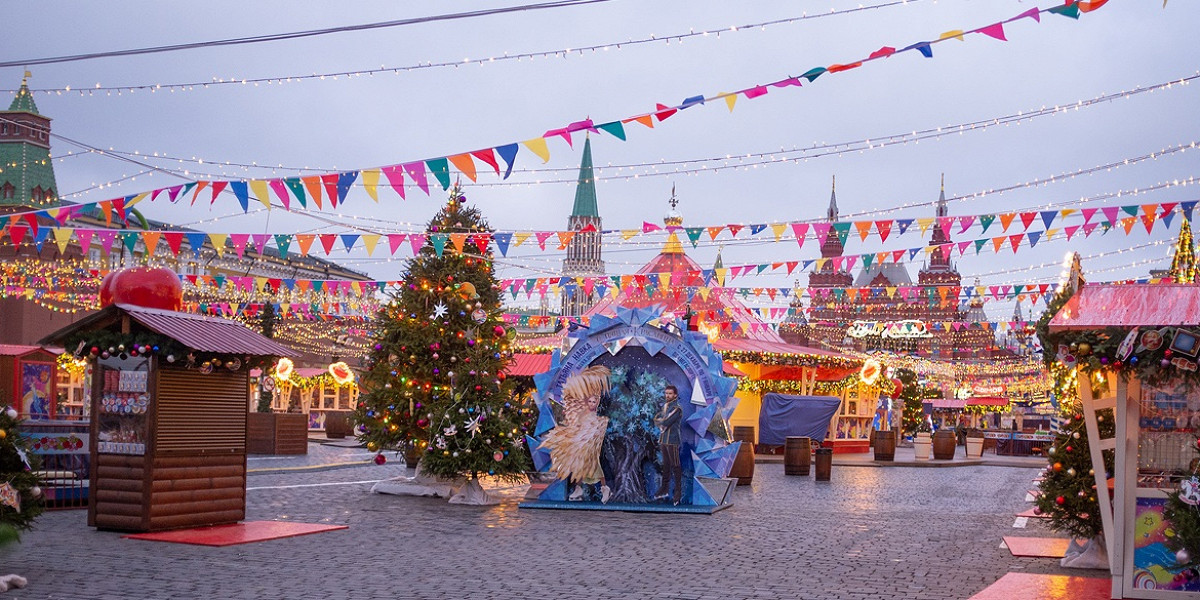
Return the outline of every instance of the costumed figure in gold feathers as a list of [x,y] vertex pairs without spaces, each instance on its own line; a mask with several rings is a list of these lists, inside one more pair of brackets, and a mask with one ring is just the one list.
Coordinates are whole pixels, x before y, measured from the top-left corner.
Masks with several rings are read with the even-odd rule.
[[567,379],[562,388],[563,422],[546,434],[542,447],[548,449],[552,460],[551,470],[559,479],[567,479],[573,487],[569,500],[582,500],[584,493],[583,485],[601,484],[601,502],[607,502],[610,495],[610,488],[604,484],[604,476],[600,462],[600,455],[609,419],[596,413],[602,397],[609,391],[610,368],[592,365]]

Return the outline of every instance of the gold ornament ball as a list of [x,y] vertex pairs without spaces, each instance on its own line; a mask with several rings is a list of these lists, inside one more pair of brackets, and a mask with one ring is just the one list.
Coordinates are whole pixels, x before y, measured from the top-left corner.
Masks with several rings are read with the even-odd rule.
[[378,449],[378,444],[374,442],[368,442],[367,447],[367,449],[371,452],[376,452]]
[[1079,354],[1083,355],[1087,355],[1091,352],[1091,348],[1090,344],[1085,342],[1078,345],[1078,350]]
[[5,430],[1,429],[0,430],[0,439],[4,439],[7,437],[7,433]]

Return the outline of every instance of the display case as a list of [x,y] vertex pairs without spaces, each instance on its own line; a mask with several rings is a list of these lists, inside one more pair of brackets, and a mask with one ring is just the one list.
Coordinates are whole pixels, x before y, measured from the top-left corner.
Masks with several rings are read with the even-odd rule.
[[845,386],[842,396],[842,402],[830,425],[826,445],[832,447],[835,453],[861,453],[870,451],[870,436],[879,396],[878,388],[860,383]]
[[98,400],[95,413],[97,446],[97,452],[104,454],[145,455],[149,431],[149,424],[153,410],[153,398],[150,392],[151,356],[122,359],[117,356],[98,360],[97,376]]

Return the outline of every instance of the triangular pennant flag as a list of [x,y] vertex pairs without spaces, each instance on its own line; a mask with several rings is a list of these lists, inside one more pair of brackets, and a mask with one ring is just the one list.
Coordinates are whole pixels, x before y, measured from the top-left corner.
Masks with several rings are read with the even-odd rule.
[[209,233],[207,237],[211,242],[219,257],[222,256],[225,249],[225,244],[229,234],[221,233]]
[[1034,219],[1038,216],[1037,213],[1031,212],[1026,212],[1024,213],[1020,213],[1020,218],[1026,232],[1028,230]]
[[248,205],[249,195],[247,182],[243,181],[231,181],[229,185],[236,197],[244,212],[248,212]]
[[478,233],[473,236],[473,241],[480,254],[482,255],[487,253],[488,248],[491,238],[491,234],[487,233]]
[[449,162],[453,164],[460,172],[473,182],[476,182],[476,167],[470,153],[462,153],[448,157]]
[[1049,211],[1042,211],[1040,214],[1044,225],[1044,229],[1049,229],[1056,218],[1058,217],[1059,213],[1058,211],[1051,210]]
[[660,123],[673,115],[679,110],[664,105],[660,103],[656,103],[656,111],[654,115]]
[[809,225],[805,223],[793,223],[792,227],[794,235],[799,247],[803,247]]
[[429,196],[430,192],[424,162],[417,161],[417,162],[408,163],[403,165],[404,170],[422,192]]
[[495,233],[492,237],[495,241],[497,247],[503,256],[506,256],[513,233]]
[[186,234],[185,233],[190,249],[194,252],[195,257],[199,257],[207,239],[207,235],[202,232],[191,232]]
[[322,189],[320,176],[311,176],[307,177],[302,177],[301,180],[303,183],[316,208],[321,210],[323,201],[321,189]]
[[980,215],[979,219],[982,229],[981,233],[986,233],[987,230],[992,224],[997,217],[994,215]]
[[359,171],[348,171],[337,174],[336,190],[338,201],[344,203],[346,197],[350,189],[359,176]]
[[977,30],[977,32],[1002,41],[1007,41],[1004,33],[1003,24],[1001,23],[994,23],[994,24],[986,26]]
[[1002,226],[1002,230],[1006,233],[1011,224],[1016,217],[1016,213],[1006,213],[998,215]]
[[345,249],[348,254],[353,248],[353,247],[360,238],[360,234],[342,234],[338,237],[340,237],[343,243]]
[[418,254],[425,244],[428,238],[425,234],[415,234],[408,234],[408,238],[411,250],[414,255]]
[[249,240],[249,234],[239,233],[232,234],[229,234],[229,239],[232,244],[239,259],[243,258],[245,247]]
[[292,238],[291,234],[274,234],[273,237],[278,252],[281,258],[286,259]]
[[918,218],[917,221],[920,231],[921,235],[924,236],[929,228],[933,225],[934,219],[932,218]]
[[461,254],[463,253],[464,248],[467,236],[465,233],[449,233],[449,238],[456,253]]
[[854,225],[858,232],[861,241],[865,241],[868,236],[869,236],[872,225],[872,221],[855,221]]
[[319,234],[318,237],[324,250],[325,255],[331,255],[335,244],[338,238],[338,234]]
[[377,188],[379,179],[381,173],[381,169],[367,169],[362,171],[363,182],[364,188],[368,195],[373,201],[378,202]]
[[298,245],[302,256],[308,256],[310,249],[317,237],[313,234],[296,234],[294,238]]
[[492,167],[496,175],[500,174],[499,169],[499,165],[492,147],[480,150],[474,151],[469,154],[486,164]]
[[[303,208],[307,208],[307,196],[305,190],[305,185],[300,178],[285,178],[283,181],[286,186],[292,193]],[[215,195],[218,191],[216,185],[221,182],[214,182],[214,200]]]
[[267,180],[249,180],[249,186],[255,197],[263,206],[269,210],[271,206]]
[[445,157],[426,160],[425,163],[427,167],[441,185],[443,191],[448,190],[450,186],[450,177],[448,160]]
[[550,152],[545,138],[539,137],[522,142],[527,148],[542,159],[544,164],[548,162],[550,158]]
[[1071,1],[1066,4],[1052,7],[1046,10],[1050,12],[1078,20],[1080,12],[1078,3],[1074,1]]
[[626,134],[623,125],[620,121],[612,121],[614,122],[600,124],[595,126],[600,130],[605,132],[623,141],[626,141]]
[[898,219],[896,223],[898,230],[898,235],[904,235],[909,227],[913,224],[913,219]]
[[[381,171],[394,191],[403,199],[405,199],[404,169],[402,165],[390,165],[392,166],[383,167]],[[365,171],[364,173],[364,181],[366,178]]]
[[496,147],[495,150],[506,163],[505,172],[502,179],[507,179],[511,173],[515,163],[515,158],[519,150],[519,146],[515,143],[505,145]]
[[886,220],[882,221],[875,221],[875,226],[881,241],[886,241],[891,232],[893,221],[891,220]]
[[446,234],[439,233],[435,233],[428,236],[432,244],[436,254],[439,258],[443,255],[447,236]]
[[407,234],[387,234],[388,239],[389,251],[390,255],[394,255],[398,249],[408,238]]

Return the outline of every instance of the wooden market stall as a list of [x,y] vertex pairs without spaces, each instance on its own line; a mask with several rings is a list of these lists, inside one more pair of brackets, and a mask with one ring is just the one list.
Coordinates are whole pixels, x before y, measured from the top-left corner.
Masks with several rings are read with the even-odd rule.
[[[1197,437],[1200,432],[1200,379],[1196,360],[1200,350],[1200,285],[1091,285],[1081,286],[1049,323],[1050,334],[1078,341],[1057,348],[1059,360],[1068,366],[1080,365],[1078,384],[1093,462],[1096,490],[1109,488],[1102,452],[1114,452],[1115,466],[1111,481],[1112,495],[1098,494],[1112,578],[1113,598],[1195,598],[1200,588],[1200,547],[1200,531],[1193,531],[1200,520],[1200,483],[1197,479]],[[1115,412],[1115,437],[1100,439],[1099,420]],[[1170,521],[1172,501],[1190,510],[1188,523]]]
[[16,345],[0,344],[0,405],[14,407],[22,418],[45,419],[53,418],[56,413],[57,355],[40,346]]
[[234,321],[115,303],[47,337],[42,342],[61,345],[76,355],[94,359],[90,436],[91,474],[87,524],[102,529],[143,532],[239,522],[245,515],[247,411],[251,357],[295,355],[292,351]]

